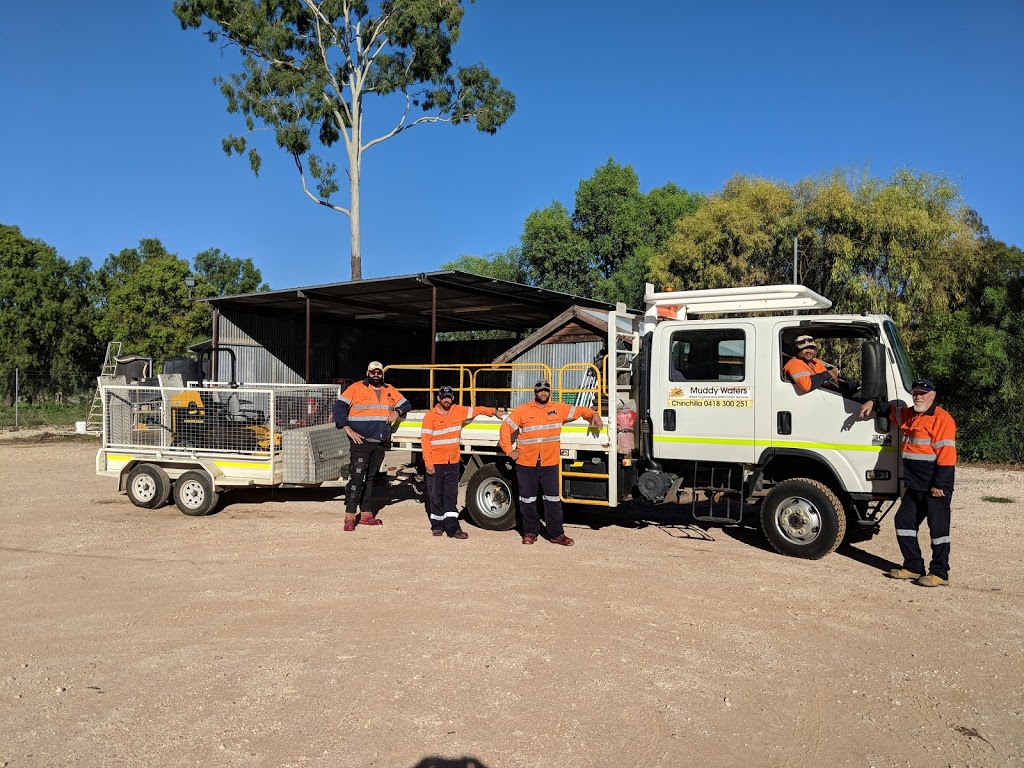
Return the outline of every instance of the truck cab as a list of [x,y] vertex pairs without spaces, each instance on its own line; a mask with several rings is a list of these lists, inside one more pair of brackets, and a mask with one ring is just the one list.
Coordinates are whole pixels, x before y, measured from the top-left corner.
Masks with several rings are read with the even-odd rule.
[[[736,522],[745,503],[760,503],[763,529],[771,544],[784,554],[814,558],[826,555],[841,543],[848,529],[871,532],[899,494],[900,466],[896,440],[886,417],[860,421],[858,412],[866,399],[902,399],[908,403],[912,373],[894,324],[887,316],[799,314],[795,312],[828,309],[832,303],[802,286],[767,287],[657,293],[648,289],[643,341],[649,374],[638,379],[649,437],[641,437],[639,492],[652,501],[726,500],[736,502],[706,516]],[[802,393],[783,369],[794,354],[797,336],[812,336],[817,344],[817,358],[839,370],[840,380]]]

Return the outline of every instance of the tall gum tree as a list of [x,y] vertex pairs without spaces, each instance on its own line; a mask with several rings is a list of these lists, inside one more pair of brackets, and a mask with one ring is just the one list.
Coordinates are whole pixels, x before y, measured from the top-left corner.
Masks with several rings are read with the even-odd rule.
[[[226,154],[247,154],[254,174],[258,174],[263,159],[248,140],[259,124],[274,131],[277,145],[293,158],[305,196],[317,203],[348,216],[350,224],[352,280],[362,279],[360,199],[363,154],[368,149],[416,125],[428,123],[473,124],[482,132],[494,134],[515,110],[515,98],[483,65],[457,66],[452,59],[452,47],[458,40],[464,11],[461,0],[393,0],[375,3],[341,0],[176,0],[173,9],[184,29],[203,29],[211,43],[236,46],[242,55],[242,71],[215,80],[226,99],[228,112],[244,114],[246,133],[224,137],[222,145]],[[382,96],[397,112],[389,130],[368,139],[364,134],[364,100],[369,95]],[[330,150],[339,140],[344,144],[349,206],[332,203],[332,195],[340,190],[336,163],[312,152],[315,144]]]

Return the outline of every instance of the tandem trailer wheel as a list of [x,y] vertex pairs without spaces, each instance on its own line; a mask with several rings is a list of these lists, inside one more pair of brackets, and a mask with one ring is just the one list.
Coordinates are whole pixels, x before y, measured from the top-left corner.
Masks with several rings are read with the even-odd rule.
[[197,471],[187,471],[176,480],[173,487],[174,500],[176,505],[183,514],[191,516],[204,516],[213,512],[216,507],[219,497],[211,478],[203,472]]

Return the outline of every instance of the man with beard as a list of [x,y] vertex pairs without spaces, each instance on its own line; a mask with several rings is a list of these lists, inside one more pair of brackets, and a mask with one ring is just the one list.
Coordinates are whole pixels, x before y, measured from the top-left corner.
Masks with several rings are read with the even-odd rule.
[[814,337],[805,334],[796,338],[794,342],[794,354],[785,365],[783,374],[791,380],[799,394],[806,394],[825,385],[829,385],[845,390],[845,381],[841,380],[835,367],[825,363],[816,357],[817,351],[817,345]]
[[[950,538],[950,507],[953,490],[956,459],[955,422],[949,413],[935,404],[936,394],[934,382],[923,377],[912,384],[913,406],[907,407],[891,401],[888,405],[889,416],[900,428],[905,488],[900,507],[894,518],[897,538],[904,561],[903,567],[890,570],[888,575],[895,579],[913,580],[920,586],[932,587],[948,585]],[[918,539],[918,529],[927,518],[931,541],[932,558],[926,575]],[[860,418],[869,418],[875,410],[875,404],[869,400],[861,407]]]
[[[538,381],[534,388],[535,400],[518,406],[503,421],[500,428],[499,447],[516,462],[520,509],[523,522],[522,544],[533,545],[540,534],[540,520],[537,501],[538,486],[543,497],[546,523],[549,541],[564,546],[572,546],[575,541],[564,534],[559,484],[560,438],[562,424],[581,418],[588,420],[594,429],[600,430],[603,425],[600,415],[590,408],[551,401],[550,382]],[[511,446],[515,438],[516,447]]]
[[383,524],[374,514],[372,508],[373,479],[380,467],[391,442],[391,425],[411,411],[411,404],[398,390],[384,382],[383,364],[374,360],[368,366],[366,378],[349,386],[334,404],[332,410],[336,428],[344,430],[350,439],[350,479],[346,491],[346,503],[344,531],[354,531],[357,523],[357,507],[360,513],[358,524],[375,526]]

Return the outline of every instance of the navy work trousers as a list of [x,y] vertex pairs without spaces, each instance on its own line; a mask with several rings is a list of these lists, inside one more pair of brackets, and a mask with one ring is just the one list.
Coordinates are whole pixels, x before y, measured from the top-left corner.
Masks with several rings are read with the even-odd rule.
[[429,516],[431,528],[436,530],[441,529],[452,535],[460,530],[457,500],[460,464],[434,464],[434,475],[426,474],[426,480],[429,502]]
[[942,497],[932,497],[929,490],[916,490],[906,489],[895,517],[895,525],[898,543],[904,559],[903,567],[912,572],[921,574],[925,573],[923,556],[918,540],[918,532],[922,522],[927,519],[931,543],[932,558],[927,572],[948,580],[949,566],[951,513],[951,491]]
[[538,511],[538,487],[543,503],[545,520],[549,540],[563,535],[563,512],[560,497],[558,471],[558,466],[525,466],[516,464],[516,468],[519,491],[519,501],[524,533],[540,534],[540,519]]
[[373,481],[384,459],[385,449],[381,443],[375,443],[364,440],[361,444],[351,443],[350,450],[350,479],[346,491],[346,514],[355,514],[358,508],[362,513],[372,514]]

